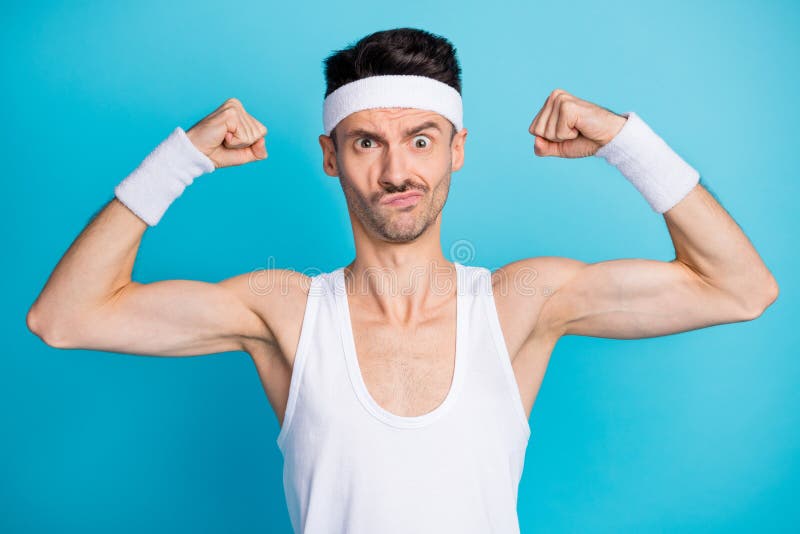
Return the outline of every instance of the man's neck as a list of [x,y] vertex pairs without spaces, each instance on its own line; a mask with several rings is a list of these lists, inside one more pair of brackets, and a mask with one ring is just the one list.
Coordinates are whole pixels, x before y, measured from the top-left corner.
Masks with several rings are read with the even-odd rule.
[[432,310],[439,308],[451,300],[457,290],[457,274],[455,265],[446,259],[439,249],[437,255],[398,254],[394,253],[388,258],[377,261],[368,262],[359,256],[344,269],[346,290],[351,301],[356,300],[362,306],[371,309],[373,313],[382,315],[387,322],[408,323],[429,315]]

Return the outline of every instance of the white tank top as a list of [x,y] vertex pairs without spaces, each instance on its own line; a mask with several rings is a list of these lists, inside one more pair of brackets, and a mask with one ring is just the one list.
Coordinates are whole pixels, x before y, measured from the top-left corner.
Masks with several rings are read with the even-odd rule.
[[500,326],[492,293],[491,272],[485,268],[455,264],[458,273],[456,355],[452,385],[444,401],[434,410],[419,416],[399,416],[383,409],[368,392],[358,365],[342,268],[313,276],[292,373],[285,418],[276,442],[284,457],[283,483],[291,524],[296,533],[394,534],[459,533],[518,533],[517,496],[530,430]]

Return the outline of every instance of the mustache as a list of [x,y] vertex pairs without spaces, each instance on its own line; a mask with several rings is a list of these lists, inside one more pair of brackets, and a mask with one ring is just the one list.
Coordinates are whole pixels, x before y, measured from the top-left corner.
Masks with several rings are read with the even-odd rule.
[[429,189],[425,186],[412,184],[408,182],[405,182],[398,186],[391,185],[384,187],[383,192],[375,194],[373,201],[378,202],[384,197],[391,194],[400,193],[411,191],[418,191],[424,194]]

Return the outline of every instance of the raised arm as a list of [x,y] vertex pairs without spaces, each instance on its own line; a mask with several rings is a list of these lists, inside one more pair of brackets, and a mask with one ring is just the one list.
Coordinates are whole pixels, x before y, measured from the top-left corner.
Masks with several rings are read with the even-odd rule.
[[590,263],[568,258],[552,257],[527,258],[503,267],[502,272],[512,280],[517,272],[529,271],[537,276],[527,276],[538,293],[534,296],[516,295],[517,305],[530,313],[536,308],[538,315],[537,327],[552,336],[577,335],[622,339],[633,339],[660,336],[721,324],[755,319],[776,299],[778,291],[777,285],[748,239],[702,185],[698,185],[677,205],[664,214],[677,252],[673,261],[629,258]]
[[617,166],[647,199],[654,211],[663,214],[675,248],[675,259],[669,262],[645,259],[622,259],[591,263],[566,258],[546,257],[524,259],[501,268],[497,274],[510,279],[525,270],[537,276],[528,278],[538,291],[512,292],[508,299],[514,307],[527,313],[527,327],[556,337],[569,334],[624,339],[660,336],[720,324],[755,319],[778,297],[778,285],[751,243],[733,219],[698,181],[699,176],[636,116],[629,113],[620,116],[562,92],[554,92],[531,126],[531,133],[537,135],[535,150],[541,156],[580,157],[597,154]]
[[[214,283],[186,280],[170,280],[144,284],[132,280],[132,271],[143,234],[148,227],[157,224],[167,207],[195,177],[220,167],[242,164],[266,158],[264,138],[267,129],[246,113],[238,101],[230,99],[187,132],[177,129],[127,178],[115,189],[116,195],[84,229],[62,257],[27,314],[28,327],[52,347],[77,348],[159,356],[183,356],[246,350],[249,343],[270,343],[275,340],[269,327],[269,302],[265,307],[265,299],[279,301],[281,294],[254,290],[249,273]],[[295,287],[302,287],[294,276]]]

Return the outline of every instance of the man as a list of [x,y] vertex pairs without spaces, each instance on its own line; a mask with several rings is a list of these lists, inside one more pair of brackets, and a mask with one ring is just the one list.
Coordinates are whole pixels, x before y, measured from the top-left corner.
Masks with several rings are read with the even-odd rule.
[[699,182],[699,174],[677,155],[633,112],[617,114],[558,89],[552,92],[531,123],[535,155],[571,158],[598,155],[617,167],[665,219],[677,254],[672,262],[626,259],[589,264],[563,257],[536,257],[519,260],[494,271],[447,261],[440,246],[441,215],[453,172],[462,168],[467,131],[462,124],[460,69],[453,46],[444,38],[420,30],[404,28],[374,33],[325,59],[327,90],[323,108],[324,134],[319,137],[325,173],[338,178],[348,205],[357,257],[345,267],[312,276],[280,268],[248,273],[215,283],[175,280],[143,284],[130,279],[144,229],[156,225],[172,201],[201,174],[266,158],[265,127],[232,98],[185,132],[179,127],[115,188],[115,197],[76,239],[55,269],[28,315],[29,328],[51,346],[165,356],[183,356],[235,351],[250,353],[281,426],[277,442],[284,456],[284,485],[292,525],[297,532],[519,532],[515,499],[530,431],[528,420],[552,350],[561,335],[580,335],[631,339],[657,336],[758,317],[778,296],[777,283],[739,227]]

